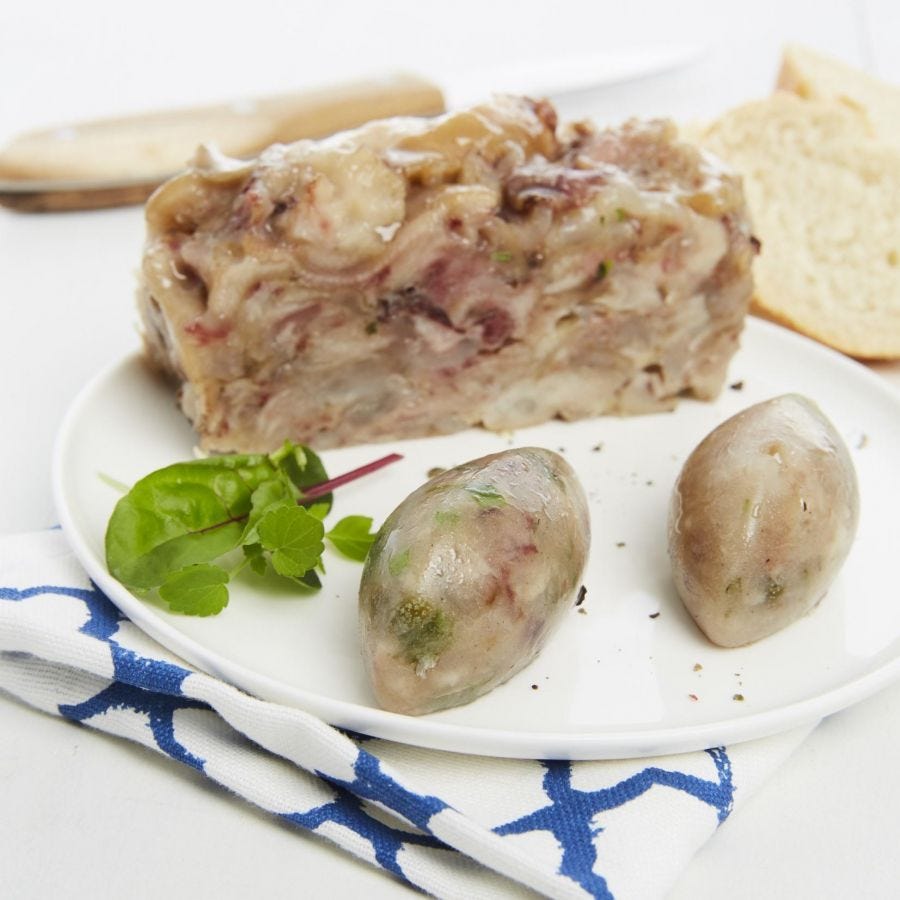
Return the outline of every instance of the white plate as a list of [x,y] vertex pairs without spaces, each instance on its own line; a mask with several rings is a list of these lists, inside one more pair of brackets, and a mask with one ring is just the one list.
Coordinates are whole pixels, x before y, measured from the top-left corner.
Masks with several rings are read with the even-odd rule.
[[[54,486],[61,522],[78,557],[101,588],[141,628],[194,665],[263,698],[308,710],[334,725],[381,737],[432,748],[509,757],[603,759],[686,751],[755,738],[815,720],[870,695],[900,674],[900,603],[896,602],[895,526],[900,487],[900,400],[876,375],[831,351],[768,323],[751,319],[730,370],[730,383],[743,383],[742,389],[726,388],[714,404],[685,400],[674,413],[549,424],[504,436],[475,430],[446,437],[342,449],[322,454],[332,476],[396,449],[405,460],[337,491],[333,519],[356,512],[380,520],[436,466],[448,466],[511,446],[539,445],[563,451],[578,472],[592,503],[593,538],[582,612],[574,608],[538,659],[504,685],[469,705],[415,719],[375,708],[357,650],[356,597],[361,566],[326,554],[327,579],[319,595],[303,596],[265,586],[251,575],[233,586],[230,604],[218,618],[196,619],[173,614],[124,590],[106,571],[103,552],[105,525],[118,495],[101,474],[129,484],[154,469],[192,456],[194,434],[175,406],[171,389],[158,383],[134,355],[101,374],[81,394],[67,416],[55,449]],[[835,585],[815,612],[785,630],[750,647],[727,650],[713,647],[694,626],[671,587],[666,550],[666,512],[671,486],[687,454],[713,426],[745,406],[789,390],[816,399],[848,442],[860,479],[862,514],[856,543]]]

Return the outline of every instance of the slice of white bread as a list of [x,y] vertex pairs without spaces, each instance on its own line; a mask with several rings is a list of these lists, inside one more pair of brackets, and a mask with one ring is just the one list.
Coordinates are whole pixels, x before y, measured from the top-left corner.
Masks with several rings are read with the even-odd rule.
[[853,356],[866,359],[900,358],[900,147],[872,137],[865,113],[835,101],[808,100],[781,90],[771,97],[736,108],[702,130],[698,140],[742,174],[755,234],[763,246],[754,266],[754,311]]
[[789,45],[784,50],[777,80],[777,89],[790,91],[805,99],[830,101],[850,107],[863,115],[872,136],[900,147],[900,87],[890,84],[834,58],[800,45]]

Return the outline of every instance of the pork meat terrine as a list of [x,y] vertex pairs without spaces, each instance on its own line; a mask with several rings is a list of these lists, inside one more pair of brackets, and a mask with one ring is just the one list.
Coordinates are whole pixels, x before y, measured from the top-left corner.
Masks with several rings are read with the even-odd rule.
[[503,431],[558,417],[572,419],[607,413],[637,413],[670,408],[683,393],[709,399],[719,392],[739,338],[751,292],[752,237],[739,179],[697,148],[679,141],[672,123],[632,121],[607,131],[582,123],[560,128],[549,103],[505,96],[479,107],[433,119],[391,119],[322,140],[272,146],[251,164],[222,159],[203,147],[193,167],[160,188],[147,204],[148,235],[138,299],[149,357],[178,379],[180,403],[208,451],[266,451],[288,439],[320,447],[452,432],[475,425]]

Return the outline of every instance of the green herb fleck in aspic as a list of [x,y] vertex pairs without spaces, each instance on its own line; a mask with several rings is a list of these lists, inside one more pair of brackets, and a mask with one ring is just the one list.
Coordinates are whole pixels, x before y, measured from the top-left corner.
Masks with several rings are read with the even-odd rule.
[[410,550],[407,546],[402,552],[391,556],[387,566],[390,574],[395,577],[399,576],[408,566],[410,561]]
[[506,263],[512,261],[513,256],[511,252],[506,250],[496,250],[491,253],[491,260],[497,262]]
[[492,485],[472,485],[464,488],[476,501],[483,508],[494,508],[506,506],[507,502],[503,495]]
[[[307,448],[287,442],[272,454],[234,454],[182,462],[162,468],[140,479],[116,505],[108,523],[105,540],[106,560],[110,573],[131,591],[146,592],[156,589],[173,611],[200,616],[216,615],[228,604],[228,580],[245,565],[259,575],[271,570],[307,589],[321,586],[316,570],[322,571],[323,538],[352,559],[363,559],[374,536],[370,534],[371,518],[352,516],[341,520],[326,534],[322,519],[331,511],[331,490],[401,458],[396,453],[330,480],[319,457]],[[239,549],[244,559],[229,569],[220,559]]]
[[416,673],[422,675],[436,664],[438,658],[449,645],[453,634],[453,620],[447,613],[420,596],[406,597],[395,611],[390,622],[390,627],[402,647],[405,658],[416,667]]
[[434,519],[437,524],[444,526],[453,526],[459,523],[460,519],[460,513],[454,510],[437,509],[434,514]]

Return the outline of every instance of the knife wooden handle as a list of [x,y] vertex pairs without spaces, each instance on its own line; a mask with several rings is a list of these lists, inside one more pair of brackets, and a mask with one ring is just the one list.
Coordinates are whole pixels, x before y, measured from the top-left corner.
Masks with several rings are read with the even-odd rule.
[[270,144],[324,136],[375,119],[401,115],[431,115],[444,111],[442,91],[428,81],[411,75],[397,75],[280,96],[193,109],[186,109],[94,121],[21,134],[0,151],[0,178],[9,182],[87,182],[86,187],[109,181],[156,184],[185,167],[201,142],[214,142],[226,156],[251,157]]

